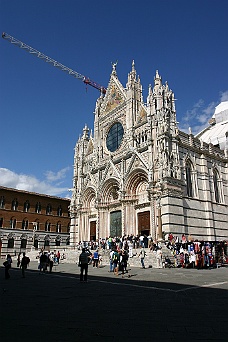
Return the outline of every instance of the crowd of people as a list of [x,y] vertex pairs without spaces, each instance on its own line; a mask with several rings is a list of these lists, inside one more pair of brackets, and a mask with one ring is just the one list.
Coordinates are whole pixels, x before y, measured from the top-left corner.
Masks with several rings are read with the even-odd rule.
[[[158,268],[167,267],[200,268],[206,268],[215,267],[219,264],[224,264],[228,262],[227,253],[227,242],[224,241],[220,242],[215,242],[194,240],[191,235],[186,237],[184,233],[181,238],[170,233],[165,236],[165,245],[171,252],[172,258],[168,256],[166,252],[163,253],[161,244],[154,241],[151,236],[146,236],[145,234],[137,235],[128,235],[121,237],[110,237],[96,241],[84,242],[79,242],[78,249],[84,247],[92,250],[90,251],[102,249],[110,252],[111,255],[114,250],[119,254],[119,261],[118,263],[120,271],[121,269],[121,259],[123,251],[129,259],[134,256],[146,253],[144,248],[149,248],[149,251],[154,253],[156,255]],[[145,254],[141,261],[142,268],[144,266],[144,262]],[[142,250],[138,254],[138,247]],[[110,262],[112,262],[112,258],[110,256]]]
[[[79,257],[79,265],[81,269],[80,276],[80,281],[87,281],[88,265],[91,264],[96,268],[100,267],[102,263],[102,254],[98,251],[105,250],[109,255],[109,271],[118,276],[120,271],[123,278],[125,273],[130,277],[127,266],[130,258],[136,256],[140,258],[142,268],[145,268],[146,249],[148,249],[156,255],[158,268],[167,267],[198,268],[209,268],[228,263],[227,250],[227,241],[216,242],[202,241],[195,240],[189,235],[187,238],[184,233],[181,238],[170,233],[165,236],[165,244],[171,253],[173,261],[167,255],[163,255],[160,243],[153,241],[152,237],[144,234],[138,235],[126,235],[122,237],[109,237],[105,239],[99,239],[98,241],[82,242],[78,242],[77,249],[82,251]],[[38,268],[40,272],[52,271],[54,264],[59,264],[60,260],[66,258],[65,254],[60,255],[60,251],[47,252],[42,249],[37,257],[38,261]],[[19,253],[17,260],[17,267],[21,267],[23,279],[25,276],[25,271],[29,264],[30,260],[24,253]],[[5,269],[5,278],[8,279],[10,278],[9,270],[13,261],[9,253],[4,263]]]
[[51,252],[49,250],[48,252],[41,249],[41,250],[38,256],[37,255],[38,263],[38,268],[40,271],[41,272],[46,272],[48,269],[49,267],[49,273],[51,273],[53,268],[54,264],[59,264],[60,260],[61,259],[65,259],[65,254],[63,253],[61,257],[60,251],[57,251],[55,250]]
[[[17,259],[17,267],[19,267],[21,269],[22,273],[22,278],[25,278],[25,271],[27,268],[30,262],[30,258],[26,256],[26,254],[24,251],[23,253],[19,253]],[[5,268],[5,279],[9,279],[10,277],[9,271],[11,267],[12,261],[13,263],[12,258],[10,254],[7,254],[7,256],[5,261],[3,264]]]
[[187,238],[184,233],[181,239],[171,233],[166,236],[166,247],[170,249],[175,259],[174,267],[193,268],[205,268],[216,267],[217,264],[227,263],[227,258],[226,253],[227,243],[223,241],[219,242],[203,241],[195,240],[189,235]]
[[131,234],[132,235],[125,235],[121,237],[115,236],[117,237],[110,237],[112,236],[107,237],[104,239],[100,238],[99,240],[86,242],[80,241],[77,243],[77,247],[79,250],[83,248],[89,248],[92,250],[102,249],[105,250],[110,250],[114,248],[115,248],[119,250],[125,249],[123,250],[129,249],[129,257],[132,257],[131,252],[133,249],[137,249],[141,247],[148,248],[150,247],[153,242],[152,236],[148,236],[144,234],[139,235],[135,235]]

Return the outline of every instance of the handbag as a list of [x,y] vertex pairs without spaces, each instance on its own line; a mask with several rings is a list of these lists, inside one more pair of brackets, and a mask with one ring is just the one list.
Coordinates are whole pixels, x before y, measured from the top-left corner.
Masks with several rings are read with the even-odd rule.
[[8,261],[6,261],[2,264],[6,267],[8,265]]

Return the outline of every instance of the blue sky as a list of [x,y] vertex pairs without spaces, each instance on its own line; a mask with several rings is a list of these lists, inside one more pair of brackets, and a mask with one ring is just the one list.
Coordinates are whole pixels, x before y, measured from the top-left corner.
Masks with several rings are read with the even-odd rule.
[[[112,68],[111,63],[118,60],[117,74],[121,82],[125,87],[133,58],[144,89],[144,101],[146,101],[149,83],[153,84],[155,72],[158,68],[164,84],[168,80],[169,87],[175,92],[177,116],[180,129],[187,131],[190,125],[194,134],[206,126],[209,118],[213,115],[214,107],[222,101],[228,100],[228,47],[227,43],[228,27],[227,22],[228,0],[118,0],[112,1],[106,0],[88,1],[70,0],[0,0],[0,29],[67,66],[106,87],[108,83]],[[7,42],[0,38],[0,106],[1,128],[0,185],[30,191],[64,197],[72,195],[68,190],[72,185],[74,146],[86,123],[92,130],[95,105],[99,92],[91,87],[86,88],[83,83]]]

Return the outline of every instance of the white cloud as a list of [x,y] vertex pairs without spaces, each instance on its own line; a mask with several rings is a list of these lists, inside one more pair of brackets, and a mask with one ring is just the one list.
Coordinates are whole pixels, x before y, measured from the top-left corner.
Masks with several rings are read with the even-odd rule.
[[[42,194],[47,194],[53,196],[57,196],[62,195],[62,194],[67,192],[68,189],[64,187],[60,187],[53,185],[48,182],[48,179],[44,181],[42,181],[38,179],[34,176],[23,174],[18,174],[13,171],[10,170],[5,168],[0,168],[0,185],[5,187],[18,189],[19,190],[23,190],[31,192],[34,192]],[[63,176],[64,172],[63,172],[62,177],[63,179]],[[67,169],[69,168],[64,168]]]
[[221,102],[226,101],[228,101],[228,89],[227,91],[221,92],[220,97]]
[[68,167],[65,167],[67,168],[64,168],[55,173],[56,172],[51,171],[47,171],[45,174],[46,178],[49,182],[51,182],[64,179],[66,175],[66,173],[72,168]]
[[208,126],[208,122],[214,114],[215,108],[220,102],[224,101],[228,101],[228,90],[220,93],[218,101],[214,101],[208,104],[205,104],[204,100],[200,99],[195,103],[191,109],[187,110],[187,111],[180,120],[179,126],[180,130],[185,131],[183,132],[189,133],[189,127],[191,127],[191,130],[193,134],[199,133],[201,131]]

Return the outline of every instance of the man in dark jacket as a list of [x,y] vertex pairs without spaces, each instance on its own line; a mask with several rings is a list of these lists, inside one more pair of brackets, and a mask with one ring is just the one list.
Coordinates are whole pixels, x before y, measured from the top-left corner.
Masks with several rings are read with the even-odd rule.
[[[82,252],[79,257],[79,265],[81,269],[80,274],[80,281],[82,282],[84,279],[84,282],[87,282],[88,266],[88,256],[89,256],[85,249],[86,248],[82,248]],[[84,274],[84,278],[83,280],[83,276]]]
[[30,261],[31,260],[27,257],[26,256],[25,252],[23,252],[23,256],[21,262],[22,277],[25,278],[25,270],[26,270],[28,265]]

